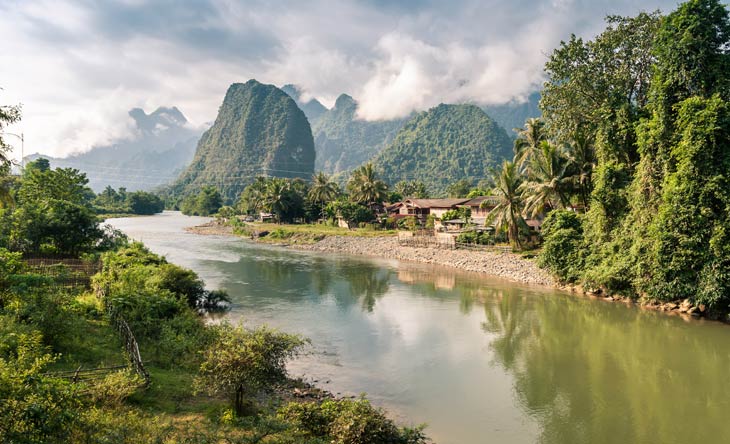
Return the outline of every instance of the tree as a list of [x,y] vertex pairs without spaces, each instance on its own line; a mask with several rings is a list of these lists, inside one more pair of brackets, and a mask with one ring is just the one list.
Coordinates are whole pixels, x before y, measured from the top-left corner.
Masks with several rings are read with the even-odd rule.
[[91,251],[103,236],[91,204],[93,193],[86,185],[88,181],[85,175],[74,169],[49,169],[47,161],[40,160],[30,163],[24,172],[17,194],[17,206],[11,217],[12,225],[10,236],[10,245],[13,249],[29,253],[46,253],[75,256],[83,252]]
[[263,208],[263,198],[266,188],[266,177],[259,176],[254,181],[254,182],[246,187],[241,194],[237,203],[238,209],[242,214],[246,214],[253,215],[259,213]]
[[369,222],[374,219],[372,211],[363,205],[343,199],[342,199],[329,203],[325,211],[343,219],[347,224],[349,229],[362,222]]
[[274,215],[280,224],[294,206],[296,198],[290,182],[285,179],[273,178],[267,182],[263,197],[263,208]]
[[204,186],[198,194],[188,196],[183,202],[181,206],[181,211],[186,215],[209,216],[216,213],[223,203],[221,195],[215,187],[211,186]]
[[422,181],[413,180],[411,181],[402,181],[398,182],[395,186],[395,192],[399,194],[403,198],[429,198],[429,193],[426,186]]
[[0,168],[1,168],[10,164],[10,159],[7,153],[9,151],[10,147],[4,140],[2,136],[5,128],[10,125],[19,121],[21,117],[21,110],[20,106],[14,106],[0,105]]
[[330,177],[321,172],[320,172],[313,176],[311,185],[308,196],[313,201],[323,205],[326,203],[335,199],[339,193],[339,188],[336,182],[332,181]]
[[355,202],[367,205],[377,204],[381,203],[386,199],[388,187],[383,181],[379,179],[372,163],[368,163],[353,171],[351,178],[348,182],[347,186],[351,199]]
[[333,201],[340,193],[339,186],[321,171],[313,176],[312,183],[307,196],[310,202],[319,208],[320,217],[324,217],[324,209],[327,203]]
[[519,174],[517,166],[514,162],[504,161],[501,169],[493,172],[494,177],[495,187],[492,193],[499,198],[499,202],[488,214],[487,221],[494,224],[498,230],[506,230],[511,244],[516,248],[521,248],[520,235],[520,229],[526,228],[526,224],[522,216],[523,204],[520,191],[519,191],[522,181]]
[[521,184],[520,189],[524,202],[524,212],[533,218],[550,210],[560,208],[565,208],[569,202],[566,194],[572,178],[567,175],[570,164],[570,160],[564,150],[546,141],[541,141],[538,151],[529,156],[526,180]]
[[539,118],[530,118],[525,123],[524,128],[515,128],[514,130],[517,134],[517,138],[514,143],[514,161],[518,166],[521,169],[528,164],[532,156],[536,154],[540,151],[542,142],[547,140],[547,134],[545,130],[545,124],[543,120]]
[[455,198],[463,198],[467,196],[471,190],[473,186],[473,184],[471,180],[464,178],[448,186],[446,190],[448,197]]
[[212,394],[224,394],[231,397],[237,416],[244,416],[252,410],[248,404],[256,394],[263,390],[270,389],[273,385],[284,381],[287,377],[286,362],[297,354],[307,341],[299,336],[277,332],[266,327],[259,327],[255,329],[245,329],[224,324],[216,327],[217,339],[205,350],[203,362],[200,367],[200,372],[195,382],[197,389]]

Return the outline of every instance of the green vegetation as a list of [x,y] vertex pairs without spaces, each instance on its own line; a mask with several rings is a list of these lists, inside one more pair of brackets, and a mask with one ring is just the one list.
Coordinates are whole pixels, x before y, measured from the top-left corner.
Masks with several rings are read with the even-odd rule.
[[443,195],[447,187],[455,177],[476,181],[488,177],[490,169],[512,154],[510,149],[511,141],[507,133],[479,108],[472,105],[447,105],[443,104],[415,116],[403,126],[391,144],[374,158],[373,162],[382,172],[384,180],[390,184],[403,180],[417,179],[423,181],[432,195]]
[[222,206],[223,199],[217,189],[211,186],[204,186],[198,194],[191,194],[183,200],[180,206],[181,212],[186,215],[207,216],[217,213]]
[[65,256],[71,256],[93,251],[99,242],[104,242],[107,235],[100,227],[92,203],[95,194],[86,186],[88,182],[84,174],[72,169],[50,169],[47,159],[41,159],[28,164],[21,179],[11,182],[8,190],[10,205],[0,209],[0,246],[28,254],[49,254]]
[[[553,162],[550,184],[545,180],[542,193],[549,208],[561,208],[570,197],[581,199],[588,207],[585,215],[569,217],[562,212],[550,217],[541,262],[564,280],[581,283],[588,288],[630,296],[664,300],[688,299],[721,312],[730,312],[730,253],[727,235],[730,230],[730,182],[730,117],[727,102],[730,97],[730,83],[727,76],[730,29],[727,7],[715,0],[691,0],[663,18],[657,14],[641,14],[633,18],[609,17],[607,29],[593,41],[585,42],[575,36],[555,50],[545,68],[549,76],[542,101],[547,133],[545,140],[568,147],[568,160],[578,167],[571,175],[563,172],[565,159]],[[566,191],[567,182],[573,182],[580,192]],[[596,168],[586,168],[593,161]]]
[[[322,444],[332,442],[355,444],[374,435],[388,442],[424,443],[420,430],[399,429],[378,410],[363,407],[364,401],[336,401],[337,411],[326,408],[332,427],[314,431],[300,428],[300,418],[290,414],[298,408],[286,403],[286,388],[298,382],[288,380],[285,364],[305,343],[304,339],[265,328],[247,329],[206,323],[206,317],[229,307],[226,292],[206,290],[196,273],[172,264],[137,243],[130,244],[123,234],[100,227],[91,203],[98,198],[86,185],[86,176],[73,169],[51,169],[46,158],[30,163],[22,176],[9,182],[7,160],[3,159],[1,183],[9,183],[7,204],[0,208],[0,388],[0,441],[14,444],[69,443],[250,443],[257,442]],[[89,264],[84,281],[69,281],[67,267],[79,262]],[[34,265],[27,255],[44,255],[46,260],[60,263],[46,268]],[[119,192],[109,188],[100,198],[119,203]]]
[[381,203],[386,199],[388,187],[386,183],[378,177],[378,173],[372,163],[368,163],[353,171],[347,185],[347,189],[350,194],[350,198],[355,202],[365,205],[369,205]]
[[141,191],[127,192],[126,188],[122,187],[117,190],[108,185],[93,201],[97,213],[108,214],[124,214],[149,215],[158,213],[164,211],[164,203],[161,198],[151,193]]
[[195,193],[205,185],[215,186],[226,204],[234,202],[246,186],[254,181],[255,177],[263,175],[287,178],[310,178],[314,171],[315,150],[310,127],[304,114],[297,106],[293,99],[275,86],[261,84],[253,79],[244,84],[234,84],[229,87],[214,124],[201,138],[193,162],[168,190],[170,201],[178,201]]
[[403,126],[404,120],[378,121],[367,121],[356,118],[357,104],[352,97],[342,93],[337,99],[334,107],[321,115],[316,121],[310,120],[316,148],[316,154],[315,169],[330,174],[343,173],[354,169],[370,160],[392,141],[398,131]]

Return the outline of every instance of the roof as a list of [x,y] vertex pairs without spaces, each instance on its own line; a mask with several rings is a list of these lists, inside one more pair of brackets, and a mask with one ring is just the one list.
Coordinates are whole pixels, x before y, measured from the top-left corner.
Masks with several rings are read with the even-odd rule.
[[483,202],[487,201],[489,205],[493,205],[495,206],[499,204],[497,196],[479,196],[469,200],[463,204],[470,207],[479,207]]
[[463,198],[459,199],[451,198],[446,198],[444,199],[406,199],[403,203],[414,207],[425,208],[451,208],[464,203],[470,199]]

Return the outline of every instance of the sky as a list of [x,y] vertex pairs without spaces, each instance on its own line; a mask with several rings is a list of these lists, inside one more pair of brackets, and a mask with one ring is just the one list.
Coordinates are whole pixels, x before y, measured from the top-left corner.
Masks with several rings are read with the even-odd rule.
[[296,83],[305,93],[330,107],[340,93],[348,93],[359,101],[359,117],[368,120],[391,119],[443,103],[492,104],[523,100],[543,83],[543,66],[550,52],[572,33],[589,38],[602,31],[606,14],[629,15],[659,9],[666,13],[676,7],[677,0],[480,0],[414,0],[396,1],[374,0],[242,0],[117,0],[0,0],[0,105],[22,104],[23,120],[7,130],[25,134],[25,152],[64,156],[135,135],[127,110],[138,106],[150,112],[160,106],[177,106],[196,128],[213,121],[229,84],[253,79],[277,85]]

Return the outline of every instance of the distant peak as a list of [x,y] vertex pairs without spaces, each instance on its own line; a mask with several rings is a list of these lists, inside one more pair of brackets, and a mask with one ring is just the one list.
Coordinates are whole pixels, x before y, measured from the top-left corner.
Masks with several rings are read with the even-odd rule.
[[350,107],[356,104],[355,100],[350,96],[346,94],[343,93],[336,99],[335,106],[336,109],[341,109]]
[[144,131],[152,131],[160,124],[168,127],[179,126],[183,126],[187,123],[187,119],[183,114],[176,106],[170,107],[161,106],[148,115],[143,109],[137,107],[130,110],[128,114],[135,122],[137,128]]
[[290,96],[296,101],[298,101],[299,100],[301,96],[301,92],[300,88],[293,84],[286,84],[281,87],[281,90],[288,94]]

